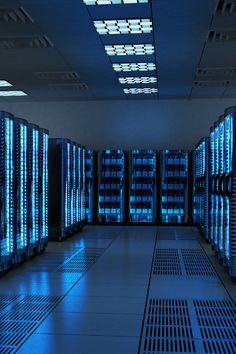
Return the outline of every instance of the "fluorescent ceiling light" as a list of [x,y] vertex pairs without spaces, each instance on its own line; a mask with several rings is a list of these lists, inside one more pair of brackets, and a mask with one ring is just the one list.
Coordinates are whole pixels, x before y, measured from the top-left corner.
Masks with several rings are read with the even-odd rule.
[[157,93],[158,91],[158,89],[156,88],[126,88],[122,90],[125,92],[123,93],[128,94],[148,94]]
[[21,91],[0,91],[0,96],[4,97],[19,96],[27,96],[27,94],[25,92]]
[[119,80],[120,83],[123,84],[146,84],[155,83],[157,82],[157,78],[155,77],[120,77]]
[[8,82],[9,81],[4,80],[0,80],[0,87],[9,87],[13,85]]
[[97,31],[100,35],[104,35],[109,34],[109,35],[116,34],[131,34],[148,33],[152,32],[152,20],[150,19],[130,19],[128,20],[104,20],[94,21],[94,24]]
[[152,71],[156,69],[156,65],[153,63],[117,63],[113,64],[113,69],[117,72],[121,72],[138,71]]
[[111,56],[115,56],[134,55],[149,55],[154,54],[154,46],[151,44],[136,44],[134,45],[105,45],[105,49],[108,55]]
[[148,3],[149,0],[83,0],[86,5],[103,5],[120,4],[131,4],[144,3]]

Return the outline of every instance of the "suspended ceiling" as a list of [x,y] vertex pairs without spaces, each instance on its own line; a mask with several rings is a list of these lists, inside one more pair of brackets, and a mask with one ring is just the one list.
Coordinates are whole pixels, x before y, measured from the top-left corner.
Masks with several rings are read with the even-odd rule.
[[[29,96],[17,98],[21,101],[34,100],[88,100],[131,99],[208,98],[236,98],[236,0],[177,0],[150,0],[146,3],[98,5],[86,6],[83,0],[0,0],[0,80],[7,80],[13,85],[11,89],[24,91]],[[151,33],[99,34],[94,25],[94,21],[114,20],[123,20],[148,19],[153,23]],[[108,55],[104,46],[112,46],[112,53],[116,52],[114,45],[149,45],[146,49],[137,47],[132,49],[137,55]],[[113,68],[124,68],[124,64],[128,64],[128,68],[137,68],[137,63],[155,66],[156,70],[117,72]],[[0,100],[12,100],[16,98],[0,98]],[[148,54],[139,55],[138,49],[144,52]],[[155,49],[150,55],[150,45]],[[140,82],[140,77],[145,77],[144,82]],[[5,91],[10,88],[0,88]]]

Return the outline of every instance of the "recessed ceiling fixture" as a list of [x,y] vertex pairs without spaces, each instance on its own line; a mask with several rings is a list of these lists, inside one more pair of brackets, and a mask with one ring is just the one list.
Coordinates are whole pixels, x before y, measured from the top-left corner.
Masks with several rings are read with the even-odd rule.
[[0,80],[0,87],[9,87],[13,85],[8,82],[9,81],[4,80]]
[[109,35],[116,34],[132,34],[147,33],[151,33],[152,31],[152,23],[151,19],[130,19],[126,20],[104,20],[94,21],[94,24],[97,31],[100,35],[104,35],[109,34]]
[[144,3],[148,3],[149,0],[83,0],[86,5],[103,5],[120,4],[131,4]]
[[118,72],[122,72],[137,71],[152,71],[156,69],[156,65],[153,63],[118,63],[114,64],[113,65],[113,69]]
[[154,46],[151,44],[138,44],[132,45],[128,44],[126,45],[105,45],[105,49],[108,55],[111,56],[115,56],[134,55],[149,55],[154,54]]
[[155,77],[120,77],[119,80],[120,83],[123,84],[146,84],[155,83],[157,82],[157,78]]
[[21,91],[0,91],[0,96],[5,97],[20,96],[27,96],[27,94],[25,92]]
[[125,92],[123,93],[128,94],[148,94],[157,93],[158,91],[158,89],[156,88],[126,88],[122,90]]

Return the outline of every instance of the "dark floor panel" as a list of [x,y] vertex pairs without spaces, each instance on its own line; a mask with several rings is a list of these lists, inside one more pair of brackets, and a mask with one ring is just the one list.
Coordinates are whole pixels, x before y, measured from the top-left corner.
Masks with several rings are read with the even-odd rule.
[[[190,353],[235,354],[234,347],[236,321],[235,306],[223,285],[212,263],[212,254],[210,250],[204,251],[196,228],[186,227],[103,226],[85,227],[83,232],[61,243],[51,242],[44,254],[31,260],[1,279],[0,302],[0,353],[41,354],[170,354]],[[144,325],[140,341],[142,323]],[[228,287],[233,293],[235,288]]]

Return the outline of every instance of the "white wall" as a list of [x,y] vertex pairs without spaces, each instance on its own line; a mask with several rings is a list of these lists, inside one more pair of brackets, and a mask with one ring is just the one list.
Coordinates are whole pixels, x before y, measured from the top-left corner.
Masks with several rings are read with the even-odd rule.
[[56,102],[0,103],[0,110],[6,110],[50,130],[50,137],[62,137],[69,138],[93,149],[114,148],[120,147],[125,149],[136,148],[153,148],[157,149],[166,148],[176,148],[191,149],[200,138],[209,134],[209,130],[211,125],[224,110],[225,108],[236,104],[236,100],[228,99],[217,100],[212,99],[210,100],[158,100],[108,101]]

